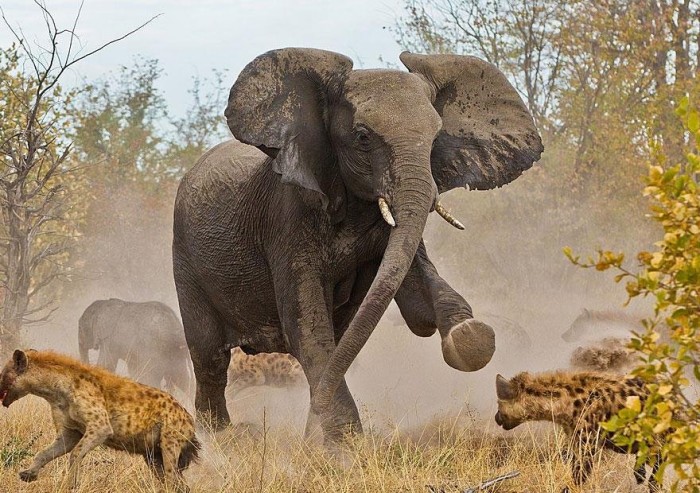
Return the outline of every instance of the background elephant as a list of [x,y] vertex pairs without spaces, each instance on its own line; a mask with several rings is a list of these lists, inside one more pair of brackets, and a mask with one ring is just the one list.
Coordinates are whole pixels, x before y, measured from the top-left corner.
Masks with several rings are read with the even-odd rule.
[[287,48],[260,55],[242,71],[231,90],[225,114],[234,139],[207,151],[180,182],[175,205],[173,251],[174,273],[184,327],[197,381],[195,407],[223,424],[229,421],[224,394],[231,347],[240,346],[246,353],[289,352],[300,361],[310,386],[311,409],[307,426],[321,424],[326,439],[335,440],[349,429],[362,430],[357,409],[344,380],[345,372],[367,340],[393,297],[410,329],[421,337],[440,331],[444,361],[455,368],[474,372],[488,363],[495,349],[494,330],[473,318],[470,305],[439,276],[428,256],[421,236],[429,213],[434,210],[458,227],[463,227],[440,205],[439,194],[456,187],[495,188],[513,180],[538,159],[543,148],[533,120],[515,90],[494,66],[471,56],[401,54],[409,73],[397,70],[353,70],[350,58],[323,50]]
[[89,349],[99,350],[97,364],[111,371],[115,371],[120,360],[125,361],[130,376],[140,382],[159,388],[164,379],[165,389],[170,390],[175,387],[186,393],[190,389],[192,372],[182,325],[172,309],[160,302],[130,302],[114,298],[92,302],[79,319],[79,348],[81,360],[89,363]]

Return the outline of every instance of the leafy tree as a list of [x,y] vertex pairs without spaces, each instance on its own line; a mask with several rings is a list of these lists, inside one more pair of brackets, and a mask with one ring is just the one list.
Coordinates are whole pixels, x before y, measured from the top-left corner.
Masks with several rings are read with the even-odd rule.
[[[191,102],[182,118],[171,115],[158,84],[163,72],[156,59],[135,58],[134,63],[87,86],[86,90],[73,101],[75,158],[87,171],[89,195],[84,206],[86,219],[78,249],[81,278],[86,282],[105,286],[104,293],[127,293],[131,296],[152,296],[165,291],[160,284],[170,267],[172,204],[179,179],[210,146],[226,137],[227,133],[222,109],[225,105],[224,73],[216,71],[209,77],[195,77],[190,91]],[[85,291],[85,282],[73,285],[75,291]],[[173,284],[170,277],[166,286]]]
[[80,181],[75,163],[70,160],[72,144],[65,139],[70,120],[66,107],[76,91],[63,91],[60,82],[67,70],[86,58],[143,27],[88,52],[78,54],[75,30],[80,13],[71,28],[60,29],[42,1],[34,1],[45,21],[48,38],[45,48],[24,38],[21,29],[13,28],[0,8],[2,19],[17,41],[16,45],[0,52],[0,219],[0,279],[3,305],[0,320],[0,351],[7,351],[18,345],[22,325],[47,318],[53,298],[46,290],[59,278],[67,274],[66,259],[71,249],[79,216],[72,202],[73,192]]
[[23,58],[15,47],[0,52],[0,135],[0,156],[2,167],[0,178],[0,210],[2,214],[0,249],[0,274],[2,281],[3,307],[0,327],[3,347],[17,345],[21,324],[36,320],[33,316],[45,310],[51,301],[37,302],[42,291],[65,272],[58,266],[64,262],[74,231],[69,212],[70,207],[63,179],[74,171],[68,159],[70,148],[61,138],[68,124],[60,103],[71,95],[64,94],[59,85],[44,81],[35,74],[28,74],[20,70]]
[[398,19],[394,29],[399,43],[408,50],[426,53],[453,53],[479,56],[500,68],[516,85],[523,95],[540,129],[549,130],[549,124],[553,122],[554,98],[560,78],[562,44],[560,11],[568,3],[561,0],[534,0],[526,2],[507,0],[406,0],[404,17]]
[[114,77],[87,85],[82,93],[74,102],[71,109],[76,119],[74,123],[74,139],[77,159],[89,167],[93,182],[104,187],[113,187],[123,184],[157,179],[162,159],[164,139],[160,126],[167,117],[167,109],[163,95],[155,87],[162,72],[156,59],[145,60],[137,58],[131,67],[123,66],[118,74]]
[[[605,429],[613,433],[615,442],[622,446],[638,446],[641,452],[640,461],[659,453],[663,461],[659,474],[660,480],[668,466],[678,475],[673,490],[700,493],[700,398],[697,387],[700,377],[700,188],[698,181],[700,172],[700,108],[691,105],[687,97],[680,102],[677,112],[689,133],[686,137],[694,137],[695,149],[687,154],[685,162],[669,165],[665,154],[657,152],[655,164],[649,167],[644,194],[651,203],[651,216],[663,229],[663,237],[655,243],[654,251],[642,251],[637,256],[639,271],[635,273],[624,266],[625,254],[599,250],[597,259],[583,262],[567,248],[564,252],[575,264],[604,271],[612,268],[617,271],[616,281],[627,280],[626,288],[629,299],[647,295],[655,300],[655,317],[645,321],[645,330],[632,339],[630,346],[641,354],[641,365],[633,372],[646,380],[650,395],[643,404],[637,399],[628,399],[626,408],[604,425]],[[695,378],[696,388],[692,388],[690,378]]]
[[181,176],[207,148],[225,137],[226,133],[222,111],[224,105],[223,72],[214,71],[211,78],[194,77],[192,88],[188,91],[193,100],[183,117],[171,117],[164,97],[157,84],[163,73],[158,60],[137,58],[131,66],[122,66],[119,72],[89,85],[73,104],[72,109],[76,119],[73,129],[77,158],[92,169],[94,185],[115,189],[123,186],[138,187],[145,186],[158,196],[158,187]]

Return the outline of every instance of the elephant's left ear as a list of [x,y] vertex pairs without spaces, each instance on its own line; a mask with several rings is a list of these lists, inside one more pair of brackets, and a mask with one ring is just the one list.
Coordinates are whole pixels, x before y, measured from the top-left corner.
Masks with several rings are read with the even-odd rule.
[[435,91],[434,107],[442,118],[443,126],[435,140],[431,158],[432,172],[440,193],[458,187],[468,186],[473,189],[491,189],[508,183],[516,178],[538,160],[543,150],[543,145],[530,113],[514,88],[496,67],[476,57],[455,55],[418,55],[405,52],[400,55],[400,59],[410,72],[422,75]]

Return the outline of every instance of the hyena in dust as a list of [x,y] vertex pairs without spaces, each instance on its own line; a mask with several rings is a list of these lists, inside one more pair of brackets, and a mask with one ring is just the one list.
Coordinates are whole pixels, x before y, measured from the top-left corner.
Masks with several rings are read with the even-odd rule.
[[193,418],[170,394],[113,374],[101,368],[84,364],[78,360],[50,351],[16,350],[0,374],[0,399],[5,407],[30,393],[48,400],[57,434],[56,440],[45,450],[38,453],[28,469],[20,472],[20,478],[27,483],[36,480],[39,472],[46,464],[58,457],[70,453],[68,474],[64,483],[70,488],[77,487],[80,464],[86,454],[99,445],[142,455],[150,468],[165,486],[184,492],[189,490],[181,474],[198,456],[200,445],[196,437]]
[[256,386],[288,387],[301,385],[305,383],[306,379],[300,364],[293,356],[283,353],[261,353],[253,355],[249,355],[237,347],[232,350],[231,360],[228,371],[228,379],[227,394],[236,394],[246,388]]
[[[608,420],[625,406],[628,398],[638,398],[642,404],[649,394],[642,379],[599,372],[554,372],[532,375],[524,371],[509,380],[497,374],[496,384],[498,403],[498,411],[495,417],[496,423],[506,430],[510,430],[527,421],[551,421],[562,427],[570,438],[571,444],[572,473],[575,484],[580,485],[588,479],[595,456],[603,447],[621,453],[638,453],[635,449],[629,450],[615,445],[600,427],[600,423]],[[659,457],[655,455],[652,466],[652,472],[648,480],[649,491],[659,491],[655,476],[659,466]],[[646,482],[646,464],[642,464],[633,471],[637,484]]]

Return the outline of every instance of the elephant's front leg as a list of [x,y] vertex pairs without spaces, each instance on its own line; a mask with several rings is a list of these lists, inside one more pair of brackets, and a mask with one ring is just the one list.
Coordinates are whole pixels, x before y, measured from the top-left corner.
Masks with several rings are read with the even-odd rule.
[[491,327],[473,318],[471,307],[439,274],[429,259],[423,242],[421,242],[409,271],[395,297],[398,306],[410,329],[418,336],[430,336],[438,329],[442,339],[442,350],[445,361],[454,368],[463,371],[475,371],[484,367],[490,360],[495,350],[495,334]]
[[[304,260],[280,263],[274,270],[273,274],[279,314],[284,332],[288,339],[290,353],[298,359],[308,380],[312,401],[317,386],[335,347],[333,324],[330,315],[330,308],[332,304],[332,290],[323,279],[324,269],[314,264],[313,258],[304,256]],[[362,432],[358,410],[344,380],[336,392],[329,408],[323,415],[318,416],[310,411],[306,431],[307,436],[313,433],[319,425],[322,430],[326,442],[337,442],[348,432]]]

